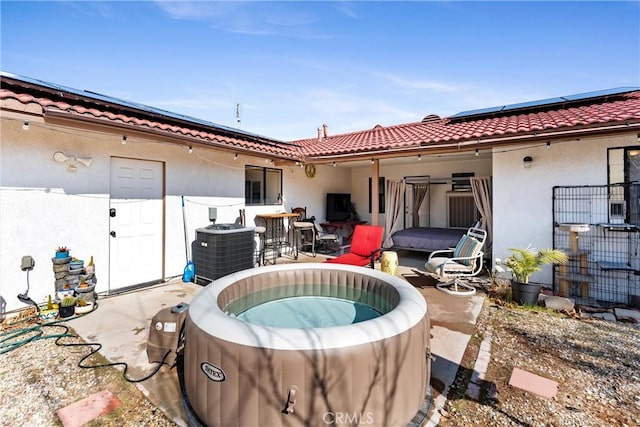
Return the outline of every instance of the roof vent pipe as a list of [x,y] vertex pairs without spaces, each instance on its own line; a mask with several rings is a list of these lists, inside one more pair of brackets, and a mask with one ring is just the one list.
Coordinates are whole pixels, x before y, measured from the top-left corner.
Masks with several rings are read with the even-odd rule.
[[321,141],[322,139],[322,131],[320,127],[318,127],[317,130],[317,137],[318,141]]
[[324,124],[322,125],[323,129],[323,136],[325,139],[328,138],[328,125],[326,124]]

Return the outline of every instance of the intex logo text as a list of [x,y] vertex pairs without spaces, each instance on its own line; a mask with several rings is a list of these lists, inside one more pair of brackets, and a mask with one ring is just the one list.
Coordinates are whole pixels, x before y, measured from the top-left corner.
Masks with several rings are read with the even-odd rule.
[[323,416],[323,422],[326,424],[331,425],[335,424],[338,425],[369,425],[374,423],[374,417],[372,412],[364,412],[366,413],[358,412],[351,413],[339,412],[326,412]]
[[207,362],[203,362],[201,365],[201,369],[208,378],[213,381],[218,382],[223,382],[226,378],[224,371],[220,368]]

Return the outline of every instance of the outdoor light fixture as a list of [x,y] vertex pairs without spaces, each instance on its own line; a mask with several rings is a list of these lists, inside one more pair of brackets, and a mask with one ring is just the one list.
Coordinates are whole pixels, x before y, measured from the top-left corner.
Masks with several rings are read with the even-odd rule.
[[475,156],[479,156],[479,151],[477,148],[475,151]]
[[533,158],[530,156],[525,156],[523,159],[523,163],[525,168],[530,168],[533,161]]
[[547,141],[546,146],[547,149],[549,149],[550,145],[550,141]]
[[419,162],[422,158],[423,157],[419,154],[417,158],[418,158]]
[[29,122],[30,121],[26,120],[24,121],[22,126],[23,130],[28,131],[29,129]]
[[336,163],[335,160],[333,163],[333,167],[336,167]]
[[127,143],[127,139],[126,135],[123,135],[122,138],[121,143],[124,145],[128,144]]
[[371,159],[371,164],[374,164],[374,159]]
[[193,150],[192,146],[189,146],[188,149],[189,154],[190,154],[194,151]]
[[238,159],[238,155],[236,152],[234,155],[234,160],[237,160]]

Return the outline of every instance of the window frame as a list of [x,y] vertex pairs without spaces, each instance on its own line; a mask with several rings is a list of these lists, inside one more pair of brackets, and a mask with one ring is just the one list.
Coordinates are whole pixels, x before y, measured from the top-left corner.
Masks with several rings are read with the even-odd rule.
[[[282,205],[283,181],[283,169],[266,167],[247,164],[245,167],[245,205],[250,206],[273,206]],[[267,179],[272,173],[277,173],[276,191],[272,191],[273,184],[271,179]],[[250,172],[259,172],[260,178],[253,180],[248,174]],[[270,203],[269,200],[275,200]]]

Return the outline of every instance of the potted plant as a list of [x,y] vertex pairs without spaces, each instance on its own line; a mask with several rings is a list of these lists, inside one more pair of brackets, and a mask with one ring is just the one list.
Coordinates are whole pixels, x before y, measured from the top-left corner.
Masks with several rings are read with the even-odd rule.
[[68,248],[65,246],[59,246],[56,250],[55,254],[55,258],[59,258],[57,259],[64,258],[68,258],[69,256],[69,248]]
[[519,304],[532,305],[537,305],[541,285],[529,283],[530,276],[534,273],[540,271],[544,265],[551,264],[565,264],[569,261],[566,253],[559,249],[551,249],[549,248],[538,250],[528,247],[526,248],[510,248],[511,254],[503,260],[497,260],[497,264],[501,265],[511,272],[512,276],[511,284],[512,292],[512,300]]
[[71,316],[75,314],[76,298],[69,294],[66,294],[62,299],[60,303],[59,312],[61,318],[66,318]]
[[39,316],[40,320],[45,321],[49,321],[54,320],[58,317],[59,309],[58,305],[53,302],[51,295],[49,295],[46,304],[41,306],[39,312]]
[[82,314],[87,313],[93,310],[94,303],[86,301],[83,297],[78,297],[76,301],[75,312],[75,314]]

